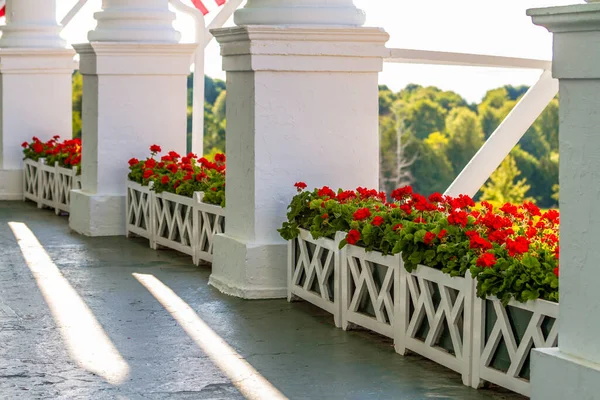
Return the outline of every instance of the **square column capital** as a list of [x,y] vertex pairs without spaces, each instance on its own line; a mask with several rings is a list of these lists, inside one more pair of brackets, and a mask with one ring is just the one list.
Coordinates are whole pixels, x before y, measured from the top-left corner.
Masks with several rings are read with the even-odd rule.
[[389,40],[389,36],[382,28],[342,27],[324,27],[298,26],[290,27],[253,25],[249,26],[216,29],[211,32],[220,44],[224,70],[229,72],[238,71],[282,71],[309,72],[313,71],[326,72],[380,72],[383,67],[383,60],[389,53],[384,44]]
[[600,29],[600,3],[594,3],[542,8],[528,10],[527,15],[531,17],[534,24],[545,27],[550,32],[554,34],[553,47],[553,77],[561,79],[596,79],[600,78]]

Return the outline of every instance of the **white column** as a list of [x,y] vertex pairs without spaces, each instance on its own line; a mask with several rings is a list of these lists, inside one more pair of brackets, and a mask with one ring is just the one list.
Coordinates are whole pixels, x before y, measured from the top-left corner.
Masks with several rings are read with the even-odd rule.
[[[214,258],[210,283],[225,293],[246,298],[267,298],[284,297],[286,292],[286,266],[287,248],[277,231],[285,219],[287,206],[295,193],[294,182],[305,181],[310,187],[328,185],[334,188],[378,187],[379,150],[378,129],[378,73],[382,68],[388,36],[381,28],[359,28],[365,16],[348,1],[262,1],[254,0],[236,13],[236,22],[268,23],[268,26],[252,25],[214,30],[213,34],[222,46],[223,66],[227,73],[227,128],[226,149],[228,158],[226,196],[226,233],[215,239]],[[264,5],[272,19],[265,19],[253,9]],[[286,26],[297,11],[298,24]],[[300,7],[292,10],[294,3]]]
[[600,208],[598,204],[600,197],[600,52],[600,3],[529,10],[535,24],[543,26],[554,34],[553,76],[560,81],[560,135],[559,139],[560,161],[560,208],[561,216],[560,289],[559,348],[535,351],[532,356],[532,398],[541,400],[564,399],[597,399],[600,392],[600,260]]
[[0,200],[13,200],[22,198],[22,142],[31,140],[32,136],[38,136],[41,140],[46,140],[57,134],[69,138],[72,133],[72,91],[71,76],[75,66],[73,58],[75,51],[65,48],[65,43],[59,35],[61,29],[56,20],[56,0],[7,0],[6,26],[0,27],[2,34],[0,43]]
[[178,44],[179,33],[172,28],[173,13],[168,10],[168,0],[104,0],[103,11],[96,13],[98,28],[87,35],[93,42],[73,46],[81,56],[80,70],[84,77],[82,145],[82,189],[71,193],[70,227],[77,232],[91,236],[124,235],[125,221],[125,183],[128,171],[127,161],[133,157],[146,157],[149,146],[156,143],[167,149],[183,153],[186,149],[186,123],[187,98],[186,79],[190,72],[191,58],[196,44]]

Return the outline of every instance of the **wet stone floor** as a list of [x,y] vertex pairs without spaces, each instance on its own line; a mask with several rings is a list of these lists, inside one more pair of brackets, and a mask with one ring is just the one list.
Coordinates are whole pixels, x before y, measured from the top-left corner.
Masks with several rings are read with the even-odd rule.
[[67,218],[22,202],[0,202],[0,399],[298,399],[523,399],[516,395],[498,388],[475,390],[463,386],[459,375],[418,356],[401,357],[395,353],[391,341],[364,331],[345,332],[334,327],[331,316],[306,303],[288,303],[284,300],[246,301],[223,295],[208,285],[210,266],[195,267],[188,256],[169,250],[152,251],[144,238],[87,238],[70,232]]

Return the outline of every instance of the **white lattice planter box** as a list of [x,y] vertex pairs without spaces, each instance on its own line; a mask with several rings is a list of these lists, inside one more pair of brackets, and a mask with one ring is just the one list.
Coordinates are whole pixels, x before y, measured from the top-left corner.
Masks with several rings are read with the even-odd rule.
[[530,384],[528,379],[529,365],[529,356],[532,348],[548,348],[557,346],[558,336],[558,325],[556,321],[559,311],[559,304],[542,300],[531,301],[523,304],[513,300],[505,308],[497,298],[489,298],[485,300],[476,298],[474,304],[474,324],[473,365],[472,386],[478,388],[486,381],[503,387],[526,396],[530,396]]
[[23,162],[24,166],[23,173],[23,194],[24,200],[29,200],[33,201],[37,203],[39,200],[39,192],[41,181],[41,175],[39,166],[40,162],[29,159],[25,159]]
[[56,210],[56,165],[47,165],[44,159],[40,159],[39,162],[40,184],[38,194],[39,194],[38,201],[38,208],[48,207]]
[[77,175],[78,170],[77,167],[67,168],[60,167],[57,162],[55,166],[55,179],[55,211],[57,215],[62,211],[67,213],[70,212],[70,191],[74,189],[81,189],[81,176]]
[[394,339],[398,336],[395,320],[398,309],[397,305],[400,295],[400,269],[404,267],[400,255],[390,256],[385,256],[377,252],[366,252],[364,248],[351,245],[346,245],[342,251],[341,257],[342,293],[342,329],[347,329],[354,324]]
[[341,289],[340,256],[339,243],[346,235],[338,232],[335,240],[326,238],[314,239],[308,230],[301,229],[298,237],[288,242],[288,300],[291,301],[297,298],[303,299],[332,314],[336,327],[341,327]]
[[197,213],[194,212],[199,197],[191,198],[165,192],[159,194],[153,193],[153,199],[151,202],[153,211],[152,222],[153,231],[152,236],[152,248],[156,249],[158,245],[179,251],[192,256],[195,263],[197,262],[196,247],[198,232]]
[[150,190],[150,186],[144,186],[135,182],[127,180],[126,207],[126,236],[128,237],[132,234],[149,239],[152,244],[153,238],[153,202],[154,192]]
[[474,284],[468,272],[466,277],[453,277],[438,270],[426,266],[420,265],[416,270],[410,273],[403,269],[401,275],[398,330],[401,334],[396,339],[396,349],[401,355],[409,350],[426,357],[461,374],[464,385],[469,385],[471,381],[472,314],[474,295]]
[[208,262],[212,262],[213,258],[213,238],[217,235],[225,232],[225,209],[219,206],[203,203],[202,201],[204,194],[200,192],[194,194],[195,204],[195,211],[197,223],[195,230],[198,235],[196,242],[195,264],[198,264],[200,260]]

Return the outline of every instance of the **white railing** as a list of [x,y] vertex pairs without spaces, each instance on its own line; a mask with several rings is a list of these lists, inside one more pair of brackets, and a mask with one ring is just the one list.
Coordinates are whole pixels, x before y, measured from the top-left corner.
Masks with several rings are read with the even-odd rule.
[[529,69],[537,69],[543,71],[537,83],[532,86],[474,156],[446,191],[445,194],[455,196],[462,194],[475,195],[498,167],[556,95],[558,91],[558,81],[551,76],[552,61],[532,59],[496,56],[419,50],[405,49],[390,49],[390,53],[386,61],[392,63],[481,67]]
[[63,18],[60,23],[64,29],[80,11],[83,7],[88,1],[89,0],[79,0],[72,8]]

